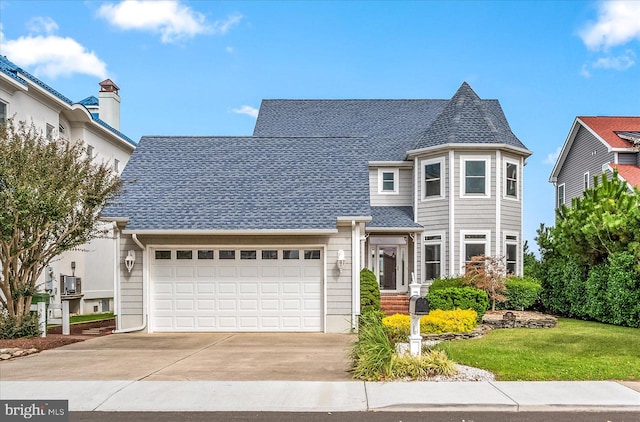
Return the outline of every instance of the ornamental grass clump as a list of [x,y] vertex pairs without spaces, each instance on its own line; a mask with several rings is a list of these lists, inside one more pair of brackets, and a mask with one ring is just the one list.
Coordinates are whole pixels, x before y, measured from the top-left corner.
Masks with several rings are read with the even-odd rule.
[[409,378],[418,380],[440,375],[449,376],[457,373],[456,364],[449,359],[444,351],[438,350],[431,350],[420,355],[414,356],[410,354],[394,355],[391,362],[391,370],[390,379],[404,379]]
[[354,345],[351,356],[353,363],[352,371],[354,378],[366,380],[380,380],[386,378],[390,372],[392,357],[394,353],[394,346],[390,341],[387,335],[379,317],[376,312],[369,312],[361,315],[359,327],[358,339]]

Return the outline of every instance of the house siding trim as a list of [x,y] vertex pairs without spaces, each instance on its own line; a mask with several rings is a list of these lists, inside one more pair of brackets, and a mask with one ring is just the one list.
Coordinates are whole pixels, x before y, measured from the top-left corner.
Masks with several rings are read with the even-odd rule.
[[455,154],[453,150],[449,150],[448,164],[449,170],[449,192],[447,192],[449,199],[449,257],[448,274],[453,277],[456,273],[454,272],[455,264],[455,235],[454,237],[455,229],[455,187],[456,186],[455,179],[455,175],[454,164]]

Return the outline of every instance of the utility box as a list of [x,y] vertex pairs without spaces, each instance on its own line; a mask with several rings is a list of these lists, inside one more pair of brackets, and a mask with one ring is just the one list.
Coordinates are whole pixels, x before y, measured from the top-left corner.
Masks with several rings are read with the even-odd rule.
[[409,309],[410,314],[415,315],[427,315],[430,311],[428,302],[426,298],[422,297],[413,296],[410,298]]

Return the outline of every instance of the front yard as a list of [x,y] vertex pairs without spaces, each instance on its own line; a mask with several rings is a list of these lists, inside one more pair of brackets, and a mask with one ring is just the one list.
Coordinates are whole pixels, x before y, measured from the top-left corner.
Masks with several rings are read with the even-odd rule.
[[492,330],[484,338],[459,341],[451,341],[439,344],[434,348],[445,350],[450,359],[461,364],[480,368],[493,372],[498,380],[524,380],[531,381],[554,380],[640,380],[640,329],[615,326],[600,323],[560,318],[556,328],[548,329],[508,329]]

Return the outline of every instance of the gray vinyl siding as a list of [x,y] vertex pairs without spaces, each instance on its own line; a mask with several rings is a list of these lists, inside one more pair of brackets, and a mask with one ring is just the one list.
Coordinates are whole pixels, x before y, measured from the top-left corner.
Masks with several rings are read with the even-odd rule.
[[369,171],[370,191],[370,200],[372,206],[413,206],[413,170],[410,168],[400,168],[398,172],[398,193],[379,193],[379,169],[391,171],[399,169],[396,167],[370,167]]
[[[260,246],[312,245],[325,247],[326,272],[327,310],[327,315],[350,315],[352,306],[351,265],[352,261],[351,240],[351,226],[338,226],[338,233],[333,235],[303,236],[261,236],[257,235],[237,236],[187,236],[141,235],[137,238],[146,246],[173,246],[186,245],[195,246],[199,245],[216,246],[241,246],[245,245]],[[136,250],[136,262],[130,275],[121,263],[120,271],[121,309],[123,315],[142,315],[142,285],[143,252],[132,240],[130,235],[123,235],[121,239],[121,253],[120,262],[123,262],[128,250]],[[345,269],[340,273],[336,266],[336,260],[340,249],[345,251]]]
[[619,153],[618,156],[618,164],[637,165],[640,163],[640,159],[639,154],[635,153]]
[[[418,198],[417,205],[417,222],[425,227],[425,232],[419,235],[419,243],[417,253],[417,262],[418,260],[416,279],[424,282],[423,276],[424,264],[424,236],[438,233],[443,235],[442,244],[442,260],[441,273],[443,277],[449,273],[449,202],[450,183],[449,176],[449,157],[448,152],[442,153],[430,154],[419,156],[417,160],[418,166],[417,170],[418,174],[417,180],[418,184],[415,191]],[[424,173],[423,169],[425,160],[431,160],[434,159],[442,159],[441,177],[443,181],[442,188],[443,198],[429,199],[423,200],[423,194],[422,189]]]
[[[143,279],[142,275],[144,254],[128,235],[122,235],[120,241],[120,257],[119,261],[120,273],[120,314],[125,315],[142,316],[142,305],[143,301],[142,292]],[[129,250],[135,251],[135,264],[130,274],[126,269],[124,263],[124,258]]]
[[589,171],[589,186],[593,186],[593,175],[601,175],[603,164],[609,163],[614,161],[614,153],[608,151],[607,147],[590,132],[581,125],[570,148],[566,153],[566,158],[558,174],[555,193],[556,199],[554,206],[555,208],[557,204],[557,186],[565,184],[565,204],[569,206],[572,198],[582,196],[584,188],[584,173]]

